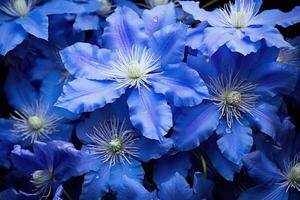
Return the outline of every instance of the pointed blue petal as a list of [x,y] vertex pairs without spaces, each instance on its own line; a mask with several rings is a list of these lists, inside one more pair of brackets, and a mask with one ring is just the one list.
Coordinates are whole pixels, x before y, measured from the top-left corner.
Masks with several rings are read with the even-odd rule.
[[83,31],[92,30],[96,30],[100,29],[100,26],[99,17],[95,15],[86,14],[82,14],[77,16],[73,25],[74,29],[77,30]]
[[273,184],[269,185],[263,184],[264,185],[259,185],[249,189],[242,193],[238,199],[239,200],[247,200],[251,199],[260,200],[288,200],[289,198],[289,193],[287,192],[285,187],[280,187],[280,185]]
[[113,102],[118,98],[125,92],[125,88],[121,88],[117,89],[115,82],[109,81],[95,81],[84,79],[75,79],[63,87],[63,92],[56,103],[56,106],[64,108],[76,113],[86,112],[90,112],[102,107],[109,103]]
[[130,119],[132,123],[136,128],[140,130],[143,135],[149,139],[162,140],[164,135],[166,135],[169,130],[172,126],[172,114],[171,109],[163,95],[153,93],[154,92],[143,87],[139,88],[141,89],[136,89],[132,91],[127,101],[129,108]]

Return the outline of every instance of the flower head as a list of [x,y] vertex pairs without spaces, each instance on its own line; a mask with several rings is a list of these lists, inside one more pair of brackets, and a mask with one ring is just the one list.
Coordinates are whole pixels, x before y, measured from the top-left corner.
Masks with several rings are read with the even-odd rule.
[[121,121],[117,118],[113,117],[112,119],[106,120],[97,127],[94,128],[94,134],[88,134],[88,138],[89,137],[93,143],[86,146],[92,151],[92,153],[96,158],[100,158],[104,162],[108,162],[110,167],[116,165],[114,164],[121,163],[130,162],[128,158],[131,156],[138,156],[138,149],[134,146],[134,142],[138,139],[134,137],[135,131],[131,129],[127,130],[125,127],[125,120]]
[[283,175],[284,181],[280,184],[282,184],[282,186],[286,187],[286,191],[287,191],[291,188],[297,189],[300,193],[300,156],[296,154],[295,158],[286,165],[282,175]]
[[36,4],[36,0],[9,0],[7,1],[2,2],[4,3],[0,3],[0,10],[1,10],[5,13],[13,17],[22,17],[26,15],[34,6]]

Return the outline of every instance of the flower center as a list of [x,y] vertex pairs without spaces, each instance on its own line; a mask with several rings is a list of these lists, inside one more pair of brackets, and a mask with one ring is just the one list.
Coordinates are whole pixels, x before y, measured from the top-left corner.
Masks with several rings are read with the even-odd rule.
[[42,129],[43,129],[44,125],[44,120],[41,118],[37,116],[32,116],[28,118],[28,123],[30,128],[35,131]]
[[37,192],[37,194],[41,195],[44,197],[49,197],[51,192],[51,185],[54,179],[54,177],[53,173],[48,170],[37,170],[32,173],[32,179],[31,181],[34,185]]
[[122,163],[129,162],[130,164],[129,157],[132,156],[137,156],[138,152],[137,153],[138,148],[134,146],[134,142],[138,139],[135,136],[135,131],[130,129],[128,131],[125,127],[125,119],[122,123],[118,118],[112,118],[101,123],[99,127],[95,127],[95,133],[87,135],[93,143],[86,146],[91,150],[91,154],[96,158],[100,158],[104,162],[108,162],[110,167],[118,163]]
[[128,76],[132,79],[139,79],[144,75],[144,71],[145,71],[137,61],[134,60],[130,62],[128,69]]
[[232,91],[230,92],[225,95],[225,99],[226,103],[233,106],[237,106],[241,101],[241,93],[237,91]]
[[287,174],[287,176],[286,177],[289,184],[288,188],[289,187],[296,188],[299,192],[300,190],[300,162],[297,163],[291,168]]
[[226,4],[224,8],[219,10],[220,19],[223,24],[228,27],[233,27],[238,29],[242,28],[247,27],[253,16],[255,15],[254,10],[255,5],[253,1],[252,0],[248,1],[242,0],[235,0],[239,2],[234,4],[232,3]]
[[123,144],[121,140],[119,139],[114,139],[108,144],[110,145],[110,149],[113,153],[117,153],[121,151],[123,148]]
[[111,13],[113,8],[113,6],[110,0],[97,0],[100,4],[101,2],[101,7],[96,11],[97,13],[98,14],[103,17],[104,17]]
[[19,15],[20,16],[24,16],[29,12],[31,8],[30,5],[27,4],[26,0],[14,0],[14,6],[15,10]]

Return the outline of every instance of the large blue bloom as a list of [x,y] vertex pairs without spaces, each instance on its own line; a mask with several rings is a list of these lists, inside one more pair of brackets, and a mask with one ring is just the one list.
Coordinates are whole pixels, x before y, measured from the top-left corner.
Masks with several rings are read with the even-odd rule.
[[109,25],[104,30],[103,39],[105,48],[100,49],[96,46],[85,43],[77,43],[61,51],[61,56],[66,68],[76,79],[64,86],[63,92],[56,105],[78,113],[83,112],[92,111],[116,100],[123,94],[128,93],[127,103],[129,108],[130,119],[134,126],[140,130],[144,136],[151,139],[162,140],[172,126],[172,115],[171,108],[167,101],[176,106],[193,106],[199,104],[207,95],[207,88],[196,72],[181,62],[184,56],[186,27],[181,24],[176,24],[175,10],[173,3],[165,6],[157,7],[151,10],[145,10],[141,18],[129,8],[117,8],[113,14],[107,18]]
[[15,48],[19,44],[27,37],[28,33],[36,37],[47,40],[48,38],[48,15],[58,14],[73,13],[78,13],[91,12],[96,10],[99,5],[96,1],[92,0],[86,1],[60,0],[51,0],[40,2],[36,0],[3,0],[0,4],[0,54],[5,55],[9,51]]
[[54,107],[53,105],[61,91],[61,89],[54,84],[44,81],[41,86],[38,93],[36,90],[23,73],[18,70],[11,68],[9,72],[5,86],[8,102],[15,109],[15,113],[12,114],[10,119],[0,118],[0,139],[4,141],[8,141],[15,143],[27,145],[36,141],[45,141],[54,139],[67,141],[70,139],[73,128],[73,126],[70,122],[70,120],[77,118],[77,115],[61,108]]
[[240,53],[246,55],[252,52],[256,52],[265,42],[268,47],[275,47],[279,48],[284,47],[292,47],[289,43],[285,41],[275,25],[279,25],[283,27],[287,27],[296,23],[300,22],[300,8],[299,6],[287,13],[281,11],[276,9],[259,12],[263,0],[236,0],[234,4],[230,3],[226,5],[223,9],[218,8],[210,12],[200,8],[198,2],[190,1],[181,1],[180,3],[185,11],[193,16],[195,20],[199,20],[204,22],[197,27],[189,30],[189,37],[186,44],[192,48],[201,50],[203,54],[210,56],[216,52],[221,46],[226,45],[231,51]]
[[11,158],[15,169],[23,176],[27,178],[32,184],[32,191],[27,191],[37,195],[42,198],[50,196],[51,192],[55,192],[59,187],[63,181],[66,181],[73,176],[79,176],[81,172],[75,166],[76,164],[81,162],[81,153],[74,148],[73,144],[65,142],[59,141],[54,140],[46,144],[41,142],[36,142],[33,147],[34,154],[28,150],[23,149],[17,144],[11,154]]
[[285,119],[278,135],[278,144],[273,146],[273,151],[267,152],[269,157],[260,151],[256,151],[252,152],[244,158],[245,166],[250,177],[253,178],[258,185],[243,192],[239,198],[241,200],[245,200],[253,198],[260,200],[266,199],[279,200],[293,200],[299,199],[300,183],[300,165],[299,150],[300,152],[299,134],[294,133],[294,125],[287,119]]
[[272,49],[266,48],[245,57],[240,54],[230,52],[227,48],[223,48],[214,55],[208,63],[202,55],[194,56],[188,56],[188,64],[198,71],[200,75],[206,83],[209,89],[211,95],[210,100],[206,100],[198,106],[191,108],[180,109],[175,120],[174,133],[172,136],[179,150],[189,150],[194,148],[210,136],[216,131],[218,138],[217,143],[220,150],[225,157],[230,161],[238,165],[242,165],[242,158],[250,151],[253,141],[251,127],[255,127],[275,139],[276,130],[277,126],[280,122],[277,113],[277,105],[272,103],[273,98],[283,94],[287,94],[293,91],[297,78],[297,74],[294,68],[289,65],[282,64],[274,61],[277,57],[277,52]]
[[92,200],[102,198],[110,189],[117,193],[119,185],[123,182],[122,177],[126,176],[142,184],[144,177],[144,171],[141,165],[141,161],[148,162],[149,160],[159,158],[169,150],[173,144],[170,139],[166,139],[161,143],[155,140],[148,139],[140,135],[138,131],[133,128],[128,117],[128,110],[126,106],[126,102],[124,98],[117,100],[114,104],[109,104],[103,108],[92,113],[90,117],[78,124],[76,131],[77,136],[84,143],[82,151],[85,153],[87,161],[82,166],[86,172],[82,188],[81,199],[88,199]]

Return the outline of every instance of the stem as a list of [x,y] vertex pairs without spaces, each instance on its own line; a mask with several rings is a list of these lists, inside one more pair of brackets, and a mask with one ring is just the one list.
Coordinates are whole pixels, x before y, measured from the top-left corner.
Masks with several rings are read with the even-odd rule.
[[207,177],[207,167],[205,159],[202,155],[199,149],[194,149],[196,150],[193,150],[194,155],[201,161],[203,172],[204,177]]
[[64,188],[63,193],[67,198],[68,200],[72,200],[72,198],[70,194],[69,194]]
[[206,8],[212,5],[217,2],[219,1],[217,0],[213,0],[203,5],[202,8]]

